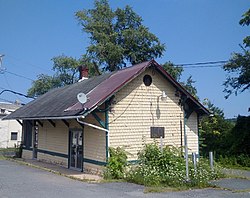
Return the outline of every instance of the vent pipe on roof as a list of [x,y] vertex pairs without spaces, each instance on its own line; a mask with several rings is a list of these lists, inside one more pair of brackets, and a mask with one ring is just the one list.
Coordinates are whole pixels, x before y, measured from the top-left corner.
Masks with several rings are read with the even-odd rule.
[[79,82],[84,80],[87,79],[88,79],[88,70],[87,66],[79,66]]

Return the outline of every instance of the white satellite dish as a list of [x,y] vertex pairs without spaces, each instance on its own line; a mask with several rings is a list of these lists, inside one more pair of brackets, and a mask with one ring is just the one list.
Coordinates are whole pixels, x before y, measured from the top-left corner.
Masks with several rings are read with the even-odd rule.
[[87,98],[85,94],[83,93],[78,93],[77,96],[78,101],[82,104],[86,103],[87,102]]

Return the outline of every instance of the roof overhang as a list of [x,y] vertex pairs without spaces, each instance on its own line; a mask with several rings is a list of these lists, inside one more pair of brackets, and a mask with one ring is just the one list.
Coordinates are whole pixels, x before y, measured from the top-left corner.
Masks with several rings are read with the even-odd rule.
[[[74,116],[56,116],[40,117],[14,117],[10,119],[13,120],[11,119],[25,120],[53,120],[72,119],[83,118],[86,116],[82,115],[76,115]],[[6,115],[6,119],[4,116],[3,120],[9,120],[7,116]]]

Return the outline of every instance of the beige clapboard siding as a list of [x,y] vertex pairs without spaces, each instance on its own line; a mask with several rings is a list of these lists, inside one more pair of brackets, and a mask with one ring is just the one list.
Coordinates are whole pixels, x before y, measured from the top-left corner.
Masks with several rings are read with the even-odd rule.
[[[84,144],[84,148],[83,150],[84,156],[84,158],[100,161],[105,162],[106,160],[106,145],[105,136],[106,136],[105,132],[85,125],[83,130],[84,136],[83,134],[84,140],[83,139]],[[100,125],[96,119],[90,114],[85,118],[82,120],[85,122],[99,126],[101,126]],[[77,121],[74,121],[70,122],[70,127],[74,129],[75,128],[81,128],[81,127]],[[105,120],[104,113],[97,113],[101,120]],[[86,164],[88,163],[84,163],[84,169]],[[102,110],[105,107],[101,107]]]
[[[68,127],[60,120],[53,120],[57,127],[53,127],[48,121],[43,121],[43,127],[39,126],[38,139],[38,148],[42,150],[50,151],[64,154],[68,154],[68,142],[69,130],[83,130],[83,136],[84,147],[83,151],[84,157],[93,160],[101,161],[106,162],[106,142],[105,137],[106,135],[104,131],[98,130],[91,127],[84,126],[84,130],[82,127],[76,120],[67,120],[69,127]],[[42,153],[38,153],[38,159],[59,164],[66,166],[67,159],[65,158],[54,156],[47,154]],[[89,114],[83,121],[100,126],[99,124],[93,116]],[[104,114],[99,112],[98,116],[104,121]],[[88,163],[84,163],[84,166]],[[90,168],[90,165],[87,166]]]
[[198,130],[197,115],[194,111],[190,116],[188,120],[187,121],[186,127],[187,133],[187,140],[188,148],[190,155],[193,151],[194,152],[198,153]]
[[[183,114],[179,105],[178,104],[179,98],[175,96],[175,90],[160,74],[156,73],[152,76],[152,71],[149,69],[139,76],[118,92],[115,94],[115,105],[113,105],[111,113],[109,115],[110,125],[109,123],[110,135],[110,146],[115,147],[124,146],[131,155],[128,160],[136,159],[138,151],[142,149],[143,143],[152,143],[154,140],[150,138],[150,127],[152,126],[165,127],[165,132],[164,145],[173,145],[178,147],[181,145],[180,120],[183,119]],[[145,74],[151,75],[153,79],[153,83],[148,87],[145,86],[142,79]],[[161,98],[162,91],[166,92],[168,96],[167,101],[162,101]]]
[[68,131],[69,131],[68,127],[65,126],[63,122],[59,121],[53,121],[56,125],[56,127],[53,127],[48,121],[44,121],[43,123],[43,127],[40,126],[39,128],[38,135],[38,148],[43,150],[57,152],[57,153],[68,154]]
[[[103,162],[107,161],[106,160],[106,138],[105,140],[106,135],[105,131],[102,131],[88,126],[84,126],[84,158],[95,160]],[[98,122],[96,120],[92,115],[88,115],[83,121],[99,126],[100,126]],[[104,113],[97,113],[98,116],[103,120],[105,120],[104,115]]]

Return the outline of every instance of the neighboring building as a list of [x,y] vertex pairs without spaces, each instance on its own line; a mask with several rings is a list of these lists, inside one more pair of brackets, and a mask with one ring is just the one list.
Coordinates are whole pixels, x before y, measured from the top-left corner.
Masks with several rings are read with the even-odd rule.
[[[131,161],[137,160],[137,152],[143,148],[143,144],[152,142],[161,138],[164,145],[172,145],[178,147],[184,146],[184,133],[187,133],[187,144],[190,152],[199,153],[198,142],[198,122],[200,116],[209,114],[208,110],[192,96],[177,82],[156,62],[153,60],[110,73],[84,80],[74,84],[60,88],[54,89],[32,101],[8,116],[6,119],[16,119],[23,120],[23,142],[24,146],[23,153],[23,158],[35,158],[59,164],[66,167],[83,171],[84,169],[99,170],[105,165],[109,156],[108,147],[124,147],[130,154],[128,160]],[[77,95],[81,92],[85,94],[80,95],[77,101]]]
[[1,102],[0,105],[0,148],[10,148],[14,147],[19,146],[21,142],[22,128],[21,124],[17,123],[19,122],[15,120],[2,120],[2,118],[9,114],[13,112],[17,109],[21,107],[21,105],[9,103],[5,103]]

